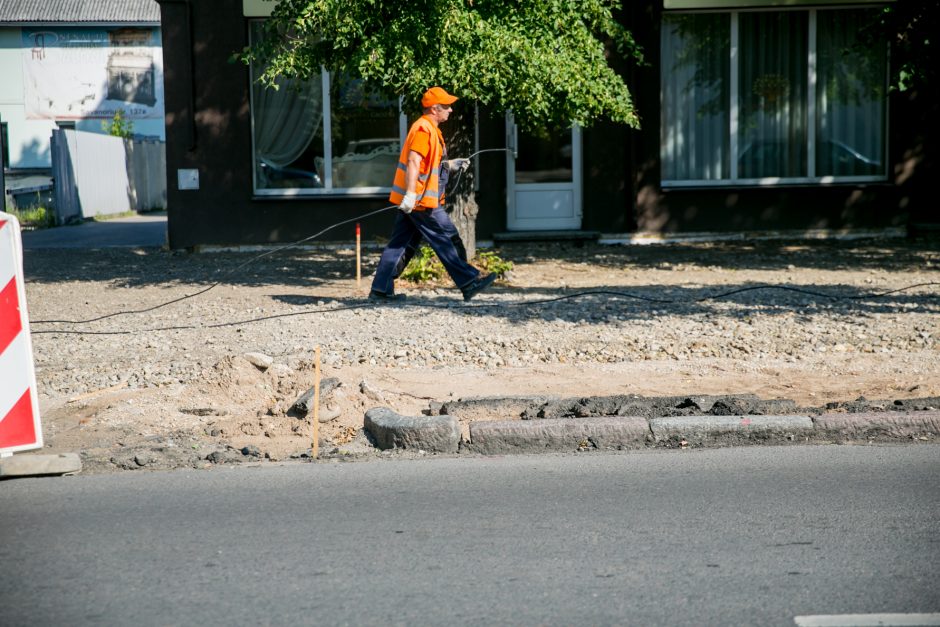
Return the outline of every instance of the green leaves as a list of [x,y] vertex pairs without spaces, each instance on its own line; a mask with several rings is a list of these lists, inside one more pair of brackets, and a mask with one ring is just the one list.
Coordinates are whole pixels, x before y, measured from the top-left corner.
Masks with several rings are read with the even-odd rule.
[[935,90],[939,79],[937,73],[940,64],[936,33],[940,32],[940,0],[899,0],[878,11],[868,25],[862,27],[859,34],[862,47],[881,46],[886,39],[891,42],[891,71],[888,84],[892,90],[906,91],[912,89]]
[[118,109],[110,121],[102,121],[102,130],[110,135],[123,138],[131,138],[133,134],[133,122],[127,119],[123,109]]
[[400,276],[401,279],[418,283],[422,283],[439,280],[445,275],[446,271],[443,265],[436,256],[432,249],[426,245],[422,245]]
[[279,76],[309,78],[322,66],[368,80],[404,97],[407,108],[417,109],[421,93],[431,85],[439,85],[463,98],[500,110],[512,109],[519,124],[527,128],[576,121],[585,126],[602,117],[638,128],[639,123],[628,87],[607,63],[610,54],[619,54],[629,61],[642,62],[642,56],[630,33],[614,19],[613,12],[620,4],[614,0],[342,0],[282,0],[265,26],[265,40],[242,54],[242,61],[256,60],[266,65],[260,80],[271,86]]
[[[430,247],[423,243],[400,276],[401,279],[420,284],[438,281],[446,277],[446,270],[436,255]],[[505,279],[514,266],[512,262],[502,259],[495,251],[478,251],[475,258],[471,262],[484,273],[495,273],[499,279]]]

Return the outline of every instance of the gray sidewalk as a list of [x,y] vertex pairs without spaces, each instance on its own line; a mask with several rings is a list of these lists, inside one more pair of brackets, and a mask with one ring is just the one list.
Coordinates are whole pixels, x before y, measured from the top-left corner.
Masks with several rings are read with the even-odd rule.
[[104,221],[90,221],[74,226],[64,226],[32,231],[25,231],[21,234],[24,249],[80,248],[85,249],[120,247],[161,247],[166,244],[167,224],[167,212],[154,212],[129,217],[112,219]]

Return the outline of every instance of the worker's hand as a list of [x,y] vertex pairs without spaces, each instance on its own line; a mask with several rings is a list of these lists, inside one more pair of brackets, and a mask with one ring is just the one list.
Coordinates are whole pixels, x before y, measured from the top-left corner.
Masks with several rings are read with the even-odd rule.
[[470,160],[465,158],[450,159],[446,163],[448,170],[451,172],[463,171],[469,168]]
[[417,198],[417,194],[414,192],[407,192],[404,197],[399,206],[399,208],[402,212],[406,214],[411,213],[414,208],[416,204]]

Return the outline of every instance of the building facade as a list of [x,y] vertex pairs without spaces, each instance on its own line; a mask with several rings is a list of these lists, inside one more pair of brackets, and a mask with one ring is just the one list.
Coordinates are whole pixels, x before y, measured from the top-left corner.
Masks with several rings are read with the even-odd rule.
[[105,0],[98,2],[68,0],[52,3],[36,0],[12,0],[0,3],[0,128],[3,138],[2,154],[7,189],[15,190],[18,185],[30,186],[50,180],[52,163],[50,139],[53,130],[64,128],[99,133],[118,111],[130,122],[135,136],[165,140],[162,49],[158,5],[152,0]]
[[[458,102],[459,122],[444,130],[458,135],[451,157],[487,149],[474,162],[478,240],[488,240],[514,234],[595,233],[608,240],[677,233],[852,231],[907,227],[913,222],[935,221],[926,188],[934,161],[922,122],[935,112],[936,100],[925,94],[888,92],[890,46],[886,36],[862,35],[885,3],[754,0],[662,0],[624,3],[622,18],[644,49],[648,63],[639,68],[614,58],[634,93],[642,122],[641,131],[603,122],[589,126],[521,133],[510,115],[476,110],[472,103]],[[350,79],[325,73],[310,81],[270,91],[253,81],[257,71],[230,58],[263,35],[260,26],[273,3],[262,0],[231,0],[209,3],[161,0],[165,64],[169,235],[172,248],[295,241],[337,222],[386,206],[398,152],[410,122],[395,97],[383,96]],[[365,234],[385,235],[393,215],[371,217]],[[326,237],[343,241],[347,234],[335,233]]]

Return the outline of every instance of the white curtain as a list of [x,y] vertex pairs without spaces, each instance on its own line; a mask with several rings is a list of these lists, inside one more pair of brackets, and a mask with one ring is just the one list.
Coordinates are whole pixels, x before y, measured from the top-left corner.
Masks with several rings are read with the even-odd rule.
[[739,89],[739,145],[738,174],[739,178],[807,177],[807,132],[808,12],[796,12],[773,12],[741,13],[739,17],[740,39],[739,53],[741,59]]
[[661,143],[662,178],[666,180],[713,180],[728,179],[730,172],[729,108],[730,18],[729,14],[680,14],[664,16],[661,40],[661,100],[662,110]]
[[314,79],[304,82],[282,79],[278,79],[279,89],[267,88],[257,82],[253,83],[253,104],[255,151],[257,159],[273,166],[281,168],[289,166],[305,151],[316,134],[322,122],[322,84],[319,75]]
[[[668,14],[663,17],[661,40],[661,157],[663,182],[686,181],[819,178],[824,177],[885,176],[887,42],[863,44],[859,36],[877,15],[878,9],[818,9],[812,24],[810,11],[769,11],[714,14]],[[815,58],[815,119],[810,119],[809,58]],[[732,45],[737,49],[737,85],[730,85]],[[737,103],[737,127],[731,128],[730,109],[732,96]],[[730,159],[730,142],[735,142],[738,156],[734,164]],[[810,51],[810,28],[815,25],[815,47]],[[736,41],[731,41],[731,30],[737,31]]]
[[819,10],[817,16],[817,79],[816,176],[884,175],[886,78],[887,71],[886,42],[873,46],[862,46],[858,40],[858,33],[874,16],[871,11],[851,11]]
[[[278,89],[266,87],[258,82],[259,69],[251,64],[252,117],[254,124],[255,161],[276,168],[287,168],[302,155],[316,135],[323,121],[323,84],[319,73],[307,81],[284,78],[277,78]],[[252,43],[259,43],[264,38],[264,21],[251,22],[250,34]]]

